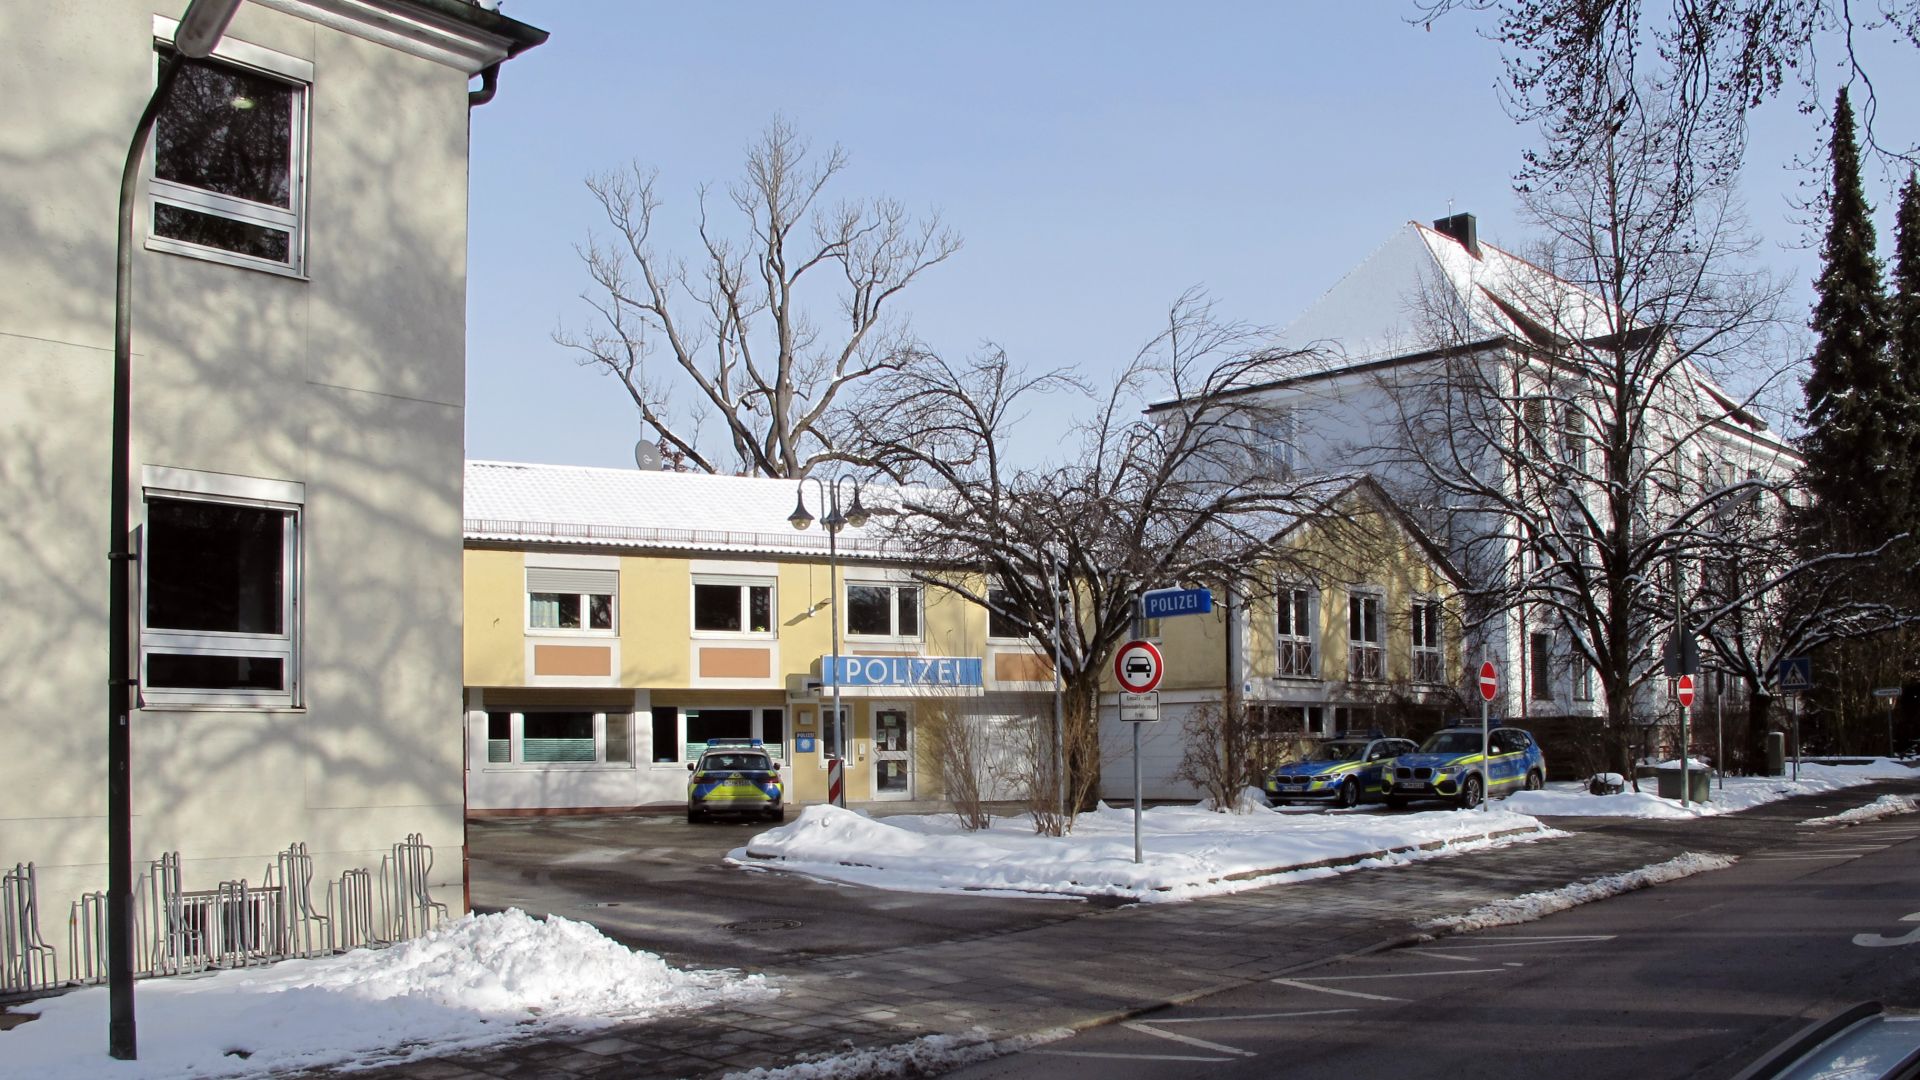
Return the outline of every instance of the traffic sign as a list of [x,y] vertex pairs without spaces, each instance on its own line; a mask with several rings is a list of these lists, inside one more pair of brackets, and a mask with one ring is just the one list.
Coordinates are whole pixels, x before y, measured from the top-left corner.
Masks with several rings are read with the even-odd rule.
[[1167,589],[1148,592],[1142,595],[1143,607],[1142,618],[1150,619],[1208,613],[1212,611],[1212,598],[1209,588],[1191,589]]
[[1490,702],[1499,694],[1497,667],[1490,660],[1483,662],[1479,670],[1478,679],[1479,690],[1483,700]]
[[1787,693],[1796,693],[1811,690],[1813,685],[1811,675],[1811,660],[1810,656],[1783,657],[1776,662],[1774,669],[1779,685],[1779,691]]
[[1160,683],[1164,667],[1162,655],[1152,643],[1144,640],[1134,640],[1123,644],[1116,653],[1114,661],[1114,674],[1122,689],[1131,694],[1144,694],[1155,690]]
[[1121,699],[1119,707],[1119,719],[1124,722],[1156,722],[1160,719],[1158,695],[1156,691],[1142,694],[1129,695]]
[[1683,674],[1675,681],[1675,694],[1680,706],[1684,709],[1690,708],[1695,698],[1695,688],[1693,675]]

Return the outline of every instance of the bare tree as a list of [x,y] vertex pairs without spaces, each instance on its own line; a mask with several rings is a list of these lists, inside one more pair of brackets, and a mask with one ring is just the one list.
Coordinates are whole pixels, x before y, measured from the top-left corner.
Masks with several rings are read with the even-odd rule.
[[[1717,541],[1716,510],[1756,490],[1780,485],[1795,462],[1752,413],[1752,399],[1785,365],[1767,355],[1777,320],[1780,287],[1746,261],[1753,245],[1723,183],[1700,184],[1676,148],[1685,131],[1657,107],[1618,114],[1574,147],[1567,167],[1524,199],[1543,240],[1528,261],[1491,251],[1470,289],[1435,290],[1426,313],[1442,358],[1393,370],[1384,377],[1398,422],[1389,450],[1424,489],[1418,502],[1449,511],[1478,619],[1516,634],[1515,648],[1527,650],[1531,631],[1550,631],[1579,679],[1594,678],[1606,711],[1596,734],[1622,772],[1642,688],[1661,671],[1661,649],[1676,620],[1668,573],[1676,560],[1696,560]],[[1713,380],[1739,370],[1755,388],[1736,397]],[[1593,100],[1618,96],[1603,79]],[[1489,324],[1507,329],[1488,341]]]
[[[653,171],[637,164],[589,179],[586,185],[605,213],[614,234],[593,237],[579,250],[594,286],[581,295],[598,316],[588,328],[555,333],[556,342],[579,353],[580,362],[620,379],[649,432],[699,470],[794,478],[839,455],[849,420],[875,377],[910,366],[924,350],[895,310],[900,294],[922,273],[957,252],[961,241],[934,216],[918,221],[892,199],[825,203],[825,191],[849,160],[838,145],[818,157],[785,120],[776,119],[747,151],[744,177],[727,189],[724,200],[738,214],[741,230],[731,234],[714,218],[708,187],[698,190],[699,253],[691,263],[654,249],[655,218],[662,205]],[[812,317],[809,307],[837,309],[832,320]],[[713,440],[702,435],[707,420],[722,429]]]
[[[1089,385],[1064,370],[1031,373],[997,351],[957,365],[936,358],[891,373],[883,382],[890,407],[865,419],[862,457],[903,486],[902,514],[893,521],[900,540],[928,558],[924,579],[997,612],[1051,656],[1057,651],[1064,685],[1070,804],[1090,806],[1099,782],[1098,691],[1108,655],[1132,630],[1135,596],[1145,589],[1187,582],[1230,582],[1262,562],[1279,530],[1302,514],[1321,513],[1327,498],[1350,481],[1294,477],[1253,451],[1273,417],[1254,395],[1235,393],[1290,368],[1302,355],[1264,352],[1254,328],[1218,319],[1203,296],[1189,292],[1171,307],[1166,326],[1095,399],[1092,418],[1079,426],[1064,463],[1022,468],[1007,456],[1010,431],[1029,406],[1052,394],[1094,397]],[[1150,391],[1183,403],[1147,418],[1142,411]],[[1069,581],[1057,634],[1050,581]]]
[[1261,789],[1268,771],[1277,764],[1300,757],[1307,739],[1298,731],[1283,731],[1270,722],[1265,710],[1252,710],[1242,701],[1226,699],[1198,704],[1188,713],[1181,759],[1175,774],[1205,792],[1214,811],[1229,813],[1244,810],[1241,797],[1248,788]]

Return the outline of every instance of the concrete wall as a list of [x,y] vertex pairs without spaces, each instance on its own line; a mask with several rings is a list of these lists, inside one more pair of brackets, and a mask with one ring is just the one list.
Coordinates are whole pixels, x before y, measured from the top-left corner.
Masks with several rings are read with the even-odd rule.
[[[243,876],[256,882],[276,851],[297,840],[311,845],[320,876],[377,863],[388,846],[417,831],[440,851],[434,875],[457,902],[461,843],[460,525],[463,432],[467,131],[465,71],[251,4],[243,5],[227,35],[313,64],[305,279],[144,248],[145,209],[136,213],[133,446],[135,499],[143,465],[217,472],[304,484],[300,629],[304,708],[146,709],[133,714],[135,860],[181,850],[189,889]],[[128,136],[153,84],[153,16],[178,16],[180,5],[108,0],[85,5],[23,4],[0,8],[0,35],[14,44],[0,81],[12,120],[0,134],[0,352],[0,497],[9,506],[0,533],[0,862],[36,861],[47,915],[56,919],[74,893],[105,888],[106,538],[115,195]]]

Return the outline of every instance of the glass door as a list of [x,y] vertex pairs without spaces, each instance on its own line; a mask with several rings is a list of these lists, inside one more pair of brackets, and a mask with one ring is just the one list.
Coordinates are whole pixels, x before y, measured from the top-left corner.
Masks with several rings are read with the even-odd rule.
[[911,729],[909,713],[903,707],[878,708],[874,711],[873,796],[874,800],[909,799],[913,797]]

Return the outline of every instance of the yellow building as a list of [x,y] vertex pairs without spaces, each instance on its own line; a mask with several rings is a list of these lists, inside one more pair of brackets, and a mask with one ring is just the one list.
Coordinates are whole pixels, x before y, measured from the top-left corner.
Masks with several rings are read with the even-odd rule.
[[710,738],[761,738],[781,761],[792,803],[824,801],[827,791],[825,751],[835,742],[832,673],[834,611],[840,622],[840,697],[849,740],[845,782],[849,802],[938,797],[941,787],[926,736],[932,723],[957,700],[973,715],[1019,715],[1032,709],[1032,693],[1051,688],[1051,665],[1025,641],[994,636],[985,608],[914,580],[911,560],[878,538],[878,528],[845,528],[836,535],[838,591],[825,529],[797,530],[787,522],[801,489],[816,517],[825,517],[814,483],[647,471],[469,461],[465,480],[465,660],[468,808],[476,814],[610,809],[683,803],[689,763]]
[[[1326,516],[1302,520],[1280,533],[1275,561],[1232,595],[1215,586],[1211,613],[1167,618],[1146,625],[1146,638],[1156,643],[1166,663],[1159,690],[1161,720],[1141,728],[1142,785],[1147,798],[1198,798],[1198,788],[1177,776],[1195,708],[1222,701],[1230,687],[1266,727],[1309,737],[1377,728],[1419,739],[1460,706],[1459,576],[1446,557],[1375,481],[1362,476],[1332,500]],[[1131,726],[1118,718],[1119,695],[1109,693],[1102,707],[1103,798],[1131,797]]]

